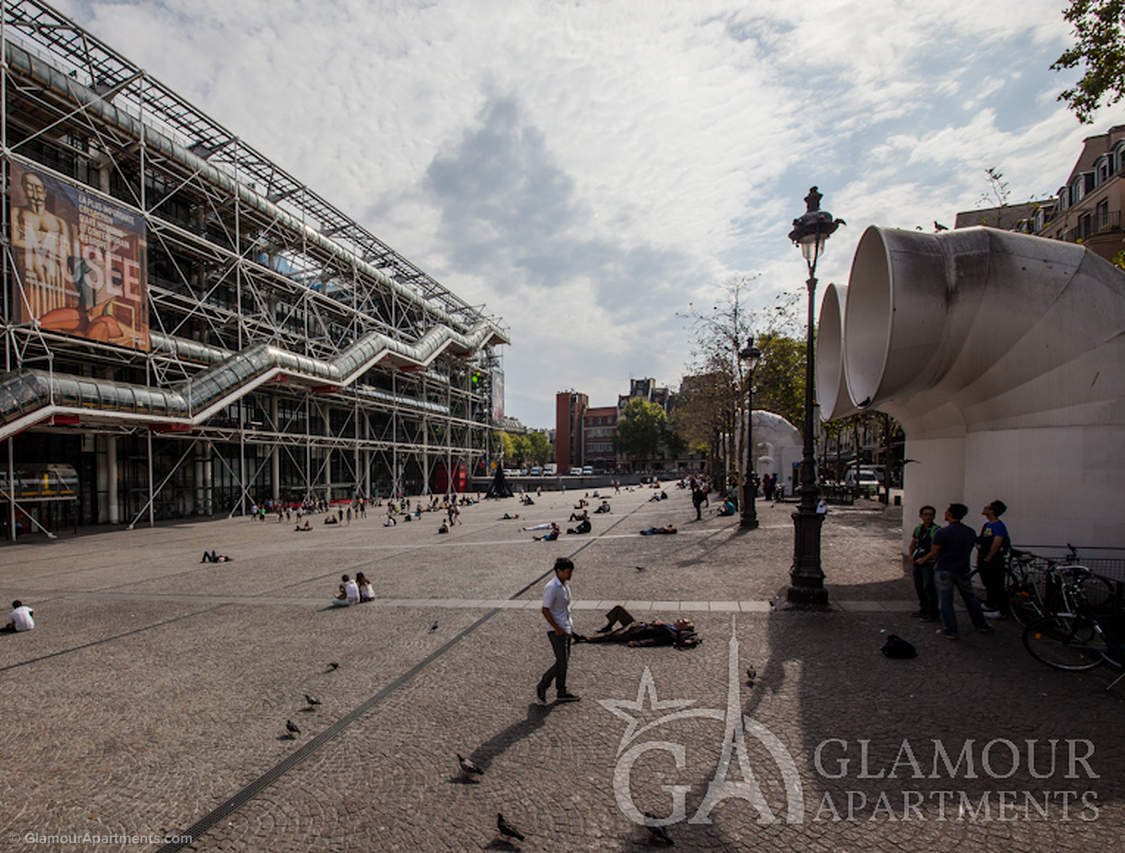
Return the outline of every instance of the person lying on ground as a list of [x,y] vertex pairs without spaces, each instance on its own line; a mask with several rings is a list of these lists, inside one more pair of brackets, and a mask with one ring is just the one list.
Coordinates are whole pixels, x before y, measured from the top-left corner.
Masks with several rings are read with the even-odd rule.
[[519,513],[511,514],[506,512],[499,520],[515,520],[520,518]]
[[335,516],[330,515],[326,516],[323,522],[326,525],[337,525],[338,522]]
[[545,522],[540,524],[529,526],[521,528],[526,531],[543,530],[549,529],[553,526],[557,526],[555,522]]
[[560,529],[557,523],[551,522],[549,531],[543,536],[532,537],[537,541],[553,541],[557,540],[560,534]]
[[658,621],[648,622],[638,621],[620,604],[606,613],[607,625],[599,630],[595,635],[581,638],[575,637],[575,642],[601,643],[626,643],[629,647],[672,646],[680,649],[694,647],[701,642],[690,619],[678,618],[672,624]]
[[300,532],[311,531],[312,529],[308,520],[305,520],[303,527],[299,524],[294,528],[294,532]]
[[213,548],[210,552],[204,551],[200,562],[203,563],[208,562],[212,563],[229,562],[233,560],[227,555],[223,555],[217,554]]
[[9,620],[3,628],[0,628],[0,632],[5,633],[14,633],[27,631],[35,628],[34,615],[34,610],[27,606],[22,604],[21,600],[15,600],[11,603],[13,608],[9,616]]
[[567,533],[570,534],[585,534],[590,532],[592,528],[592,524],[588,518],[582,518],[574,528],[568,528]]
[[338,595],[332,599],[333,606],[349,606],[359,603],[360,596],[358,584],[347,574],[343,574],[340,585]]
[[640,535],[659,535],[676,534],[678,531],[673,525],[669,524],[662,527],[650,527],[640,531]]

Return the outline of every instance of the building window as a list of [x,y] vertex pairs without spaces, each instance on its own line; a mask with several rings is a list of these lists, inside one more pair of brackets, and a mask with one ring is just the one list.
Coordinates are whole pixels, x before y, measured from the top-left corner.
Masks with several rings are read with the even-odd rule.
[[1125,171],[1125,142],[1119,142],[1114,150],[1115,164],[1119,173]]
[[1096,211],[1096,226],[1099,233],[1107,230],[1109,223],[1109,204],[1108,199],[1104,199],[1097,204]]
[[1098,159],[1095,166],[1095,171],[1096,175],[1095,186],[1099,186],[1109,179],[1110,171],[1108,157],[1104,156]]
[[1058,194],[1059,204],[1059,209],[1062,210],[1066,209],[1067,205],[1067,189],[1068,188],[1064,187],[1060,189]]
[[1070,186],[1070,200],[1072,205],[1078,203],[1081,199],[1083,195],[1083,189],[1084,183],[1081,176],[1077,176]]
[[1088,213],[1081,216],[1079,224],[1079,235],[1081,238],[1085,238],[1091,235],[1093,226],[1091,214]]

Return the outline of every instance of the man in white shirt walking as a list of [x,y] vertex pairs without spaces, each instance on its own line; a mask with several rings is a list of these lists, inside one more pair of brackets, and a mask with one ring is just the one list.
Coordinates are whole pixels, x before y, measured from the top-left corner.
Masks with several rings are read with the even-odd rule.
[[14,600],[12,604],[13,609],[10,614],[8,623],[0,630],[0,632],[12,633],[30,630],[35,626],[33,617],[34,612],[31,608],[26,606],[19,600]]
[[573,574],[574,564],[568,557],[558,557],[554,565],[555,577],[547,583],[544,592],[542,612],[551,629],[548,634],[556,662],[544,673],[535,691],[540,702],[546,702],[546,690],[554,681],[557,691],[557,702],[578,702],[579,697],[566,691],[566,683],[569,654],[573,633],[570,615],[571,594],[567,584]]

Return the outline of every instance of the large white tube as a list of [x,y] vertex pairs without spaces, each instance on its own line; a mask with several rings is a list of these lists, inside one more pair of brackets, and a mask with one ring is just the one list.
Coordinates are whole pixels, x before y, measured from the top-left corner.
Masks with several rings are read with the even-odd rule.
[[981,227],[933,235],[871,227],[864,233],[854,257],[845,310],[844,373],[850,399],[894,415],[903,425],[906,441],[905,497],[904,538],[908,538],[917,509],[923,504],[967,503],[974,525],[981,505],[997,497],[1011,507],[1005,519],[1017,543],[1125,547],[1125,518],[1119,509],[1125,499],[1125,273],[1078,245]]
[[816,391],[822,419],[828,421],[847,416],[859,411],[850,398],[846,385],[843,354],[844,336],[844,318],[843,307],[848,288],[829,283],[822,300],[816,334]]

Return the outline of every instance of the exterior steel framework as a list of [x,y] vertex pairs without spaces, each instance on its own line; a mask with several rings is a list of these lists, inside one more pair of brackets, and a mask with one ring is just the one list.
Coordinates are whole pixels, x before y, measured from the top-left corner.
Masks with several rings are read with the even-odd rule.
[[[0,0],[0,145],[5,191],[0,230],[3,252],[3,372],[0,376],[0,439],[7,439],[1,496],[6,534],[63,523],[114,523],[246,511],[249,503],[451,489],[459,473],[471,474],[486,460],[493,416],[492,379],[502,368],[495,346],[508,341],[497,319],[468,304],[243,141],[50,6],[36,0]],[[15,195],[12,167],[65,182],[143,218],[147,240],[148,350],[55,331],[41,322],[21,320],[34,298],[18,265],[10,227]],[[16,491],[18,469],[43,463],[72,465],[78,476],[77,501],[50,502]]]

